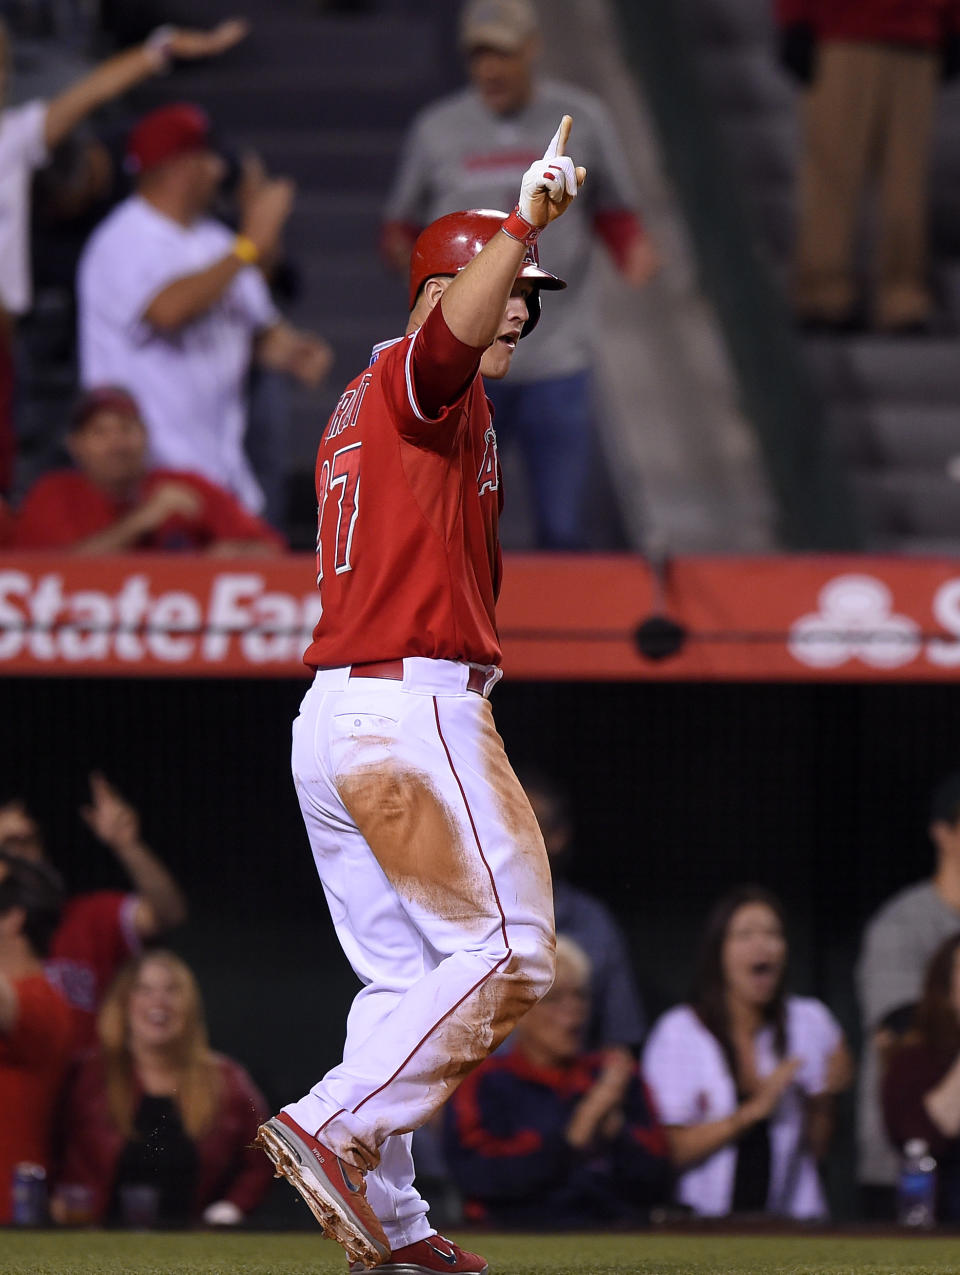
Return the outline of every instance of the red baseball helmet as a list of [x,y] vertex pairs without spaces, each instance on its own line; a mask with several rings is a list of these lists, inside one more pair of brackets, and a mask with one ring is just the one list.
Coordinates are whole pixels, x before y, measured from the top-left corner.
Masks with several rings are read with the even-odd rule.
[[[409,305],[412,310],[422,286],[430,277],[456,274],[472,260],[501,227],[507,214],[496,210],[476,209],[450,213],[434,221],[421,232],[414,245],[410,263]],[[521,337],[526,336],[536,325],[540,316],[540,289],[557,290],[565,288],[566,282],[540,267],[536,245],[527,246],[517,278],[532,280],[536,285],[527,300],[529,316],[521,332]]]

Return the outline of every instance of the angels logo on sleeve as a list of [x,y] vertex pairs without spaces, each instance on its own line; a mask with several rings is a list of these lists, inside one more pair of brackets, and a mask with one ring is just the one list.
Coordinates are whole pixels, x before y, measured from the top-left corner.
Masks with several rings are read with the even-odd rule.
[[478,491],[481,496],[488,491],[496,491],[499,487],[499,469],[496,434],[492,424],[487,427],[484,436],[485,447],[483,457],[478,474]]

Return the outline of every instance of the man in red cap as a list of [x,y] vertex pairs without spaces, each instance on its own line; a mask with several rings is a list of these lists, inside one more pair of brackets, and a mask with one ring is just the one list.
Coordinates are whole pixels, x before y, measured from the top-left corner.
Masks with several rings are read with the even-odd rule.
[[29,234],[31,177],[35,170],[45,165],[51,152],[95,109],[169,67],[175,59],[194,59],[220,55],[246,36],[248,26],[243,20],[230,20],[207,32],[161,26],[143,43],[111,57],[49,100],[36,100],[11,108],[4,107],[11,56],[7,31],[0,20],[0,494],[10,487],[13,466],[12,395],[14,325],[18,317],[27,313],[32,305]]
[[147,468],[146,459],[147,435],[135,400],[120,387],[106,386],[90,390],[81,397],[73,413],[66,444],[76,467],[44,475],[28,492],[16,520],[15,545],[25,549],[63,549],[88,555],[145,550],[275,554],[283,550],[283,540],[264,522],[244,509],[231,495],[208,480],[190,472]]
[[82,256],[78,273],[80,368],[84,385],[120,384],[134,394],[147,427],[152,461],[165,469],[190,470],[226,488],[253,514],[263,509],[263,495],[243,448],[246,425],[245,381],[253,359],[274,370],[289,373],[308,386],[317,386],[328,371],[332,353],[325,342],[284,322],[272,302],[260,264],[273,255],[292,205],[294,188],[288,180],[264,180],[247,205],[239,235],[206,214],[225,173],[206,115],[196,106],[174,103],[151,112],[131,131],[128,158],[137,176],[137,191],[115,209],[94,232]]

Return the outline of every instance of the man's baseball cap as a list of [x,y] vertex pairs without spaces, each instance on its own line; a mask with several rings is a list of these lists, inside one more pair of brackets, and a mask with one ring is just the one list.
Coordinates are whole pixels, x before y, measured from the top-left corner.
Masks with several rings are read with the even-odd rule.
[[189,103],[177,103],[158,108],[144,116],[134,127],[129,136],[127,146],[127,161],[130,171],[136,174],[143,174],[178,156],[192,152],[214,149],[212,130],[209,118],[201,108]]
[[540,29],[535,9],[529,0],[468,0],[461,17],[460,36],[460,47],[466,52],[483,47],[507,53],[517,52]]
[[103,385],[86,390],[77,399],[72,409],[68,427],[71,433],[82,428],[93,416],[101,412],[112,412],[141,419],[140,409],[134,397],[124,387],[113,385]]

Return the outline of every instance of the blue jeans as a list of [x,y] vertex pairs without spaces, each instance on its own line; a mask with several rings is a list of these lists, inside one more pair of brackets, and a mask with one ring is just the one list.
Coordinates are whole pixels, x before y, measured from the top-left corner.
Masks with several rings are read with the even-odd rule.
[[248,419],[245,447],[247,456],[264,493],[265,505],[262,515],[268,523],[283,534],[287,534],[289,460],[291,425],[291,388],[289,378],[284,374],[254,365],[249,379]]
[[485,389],[495,408],[495,424],[499,447],[520,446],[533,503],[539,548],[551,550],[575,550],[587,547],[583,521],[583,507],[593,456],[592,421],[592,376],[585,370],[566,377],[512,385],[507,381],[485,381]]

